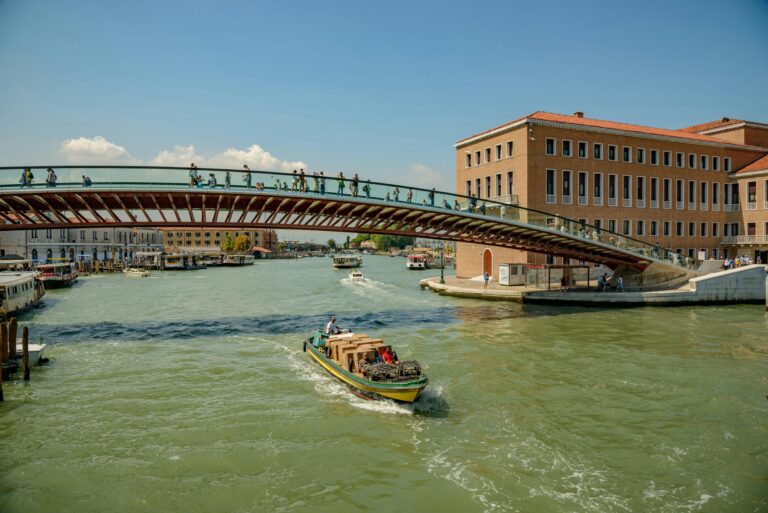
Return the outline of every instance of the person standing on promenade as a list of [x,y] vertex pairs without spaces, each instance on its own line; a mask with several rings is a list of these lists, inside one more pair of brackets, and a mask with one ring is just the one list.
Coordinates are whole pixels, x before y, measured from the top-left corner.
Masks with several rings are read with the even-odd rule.
[[246,184],[247,189],[250,190],[251,186],[251,179],[252,181],[251,174],[249,168],[247,164],[244,164],[243,167],[244,170],[243,179]]
[[486,288],[487,289],[490,277],[488,272],[486,270],[483,275],[484,284],[484,288]]
[[345,183],[345,179],[343,173],[344,172],[340,172],[337,178],[337,185],[338,183],[337,194],[338,196],[342,196],[343,194]]
[[619,276],[617,280],[616,287],[616,291],[619,292],[623,292],[624,290],[623,276]]

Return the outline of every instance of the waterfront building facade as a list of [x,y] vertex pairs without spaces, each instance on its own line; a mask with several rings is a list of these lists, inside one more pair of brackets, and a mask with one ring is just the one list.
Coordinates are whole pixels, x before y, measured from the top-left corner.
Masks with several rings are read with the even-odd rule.
[[265,249],[271,252],[277,251],[277,234],[275,230],[265,229],[231,229],[209,228],[161,228],[163,248],[166,252],[191,251],[203,251],[221,247],[228,234],[233,240],[242,235],[246,235],[251,241],[252,247]]
[[54,259],[69,259],[75,261],[89,260],[108,261],[130,261],[135,253],[141,251],[159,251],[162,247],[159,230],[155,228],[127,228],[102,227],[85,229],[71,228],[45,228],[25,230],[0,231],[0,255],[15,254],[38,263],[44,263]]
[[[743,255],[766,262],[768,247],[768,124],[729,119],[673,130],[586,118],[580,111],[569,116],[537,111],[530,115],[456,142],[456,187],[459,194],[511,204],[574,219],[598,228],[675,250],[684,255],[704,259]],[[493,277],[500,263],[558,264],[570,262],[552,256],[460,242],[457,246],[457,277],[475,277],[486,271]]]

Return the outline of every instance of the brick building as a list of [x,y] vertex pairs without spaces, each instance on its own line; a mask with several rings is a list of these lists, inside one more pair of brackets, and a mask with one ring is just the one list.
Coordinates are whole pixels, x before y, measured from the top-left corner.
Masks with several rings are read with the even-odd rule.
[[[566,217],[623,235],[675,250],[685,255],[717,259],[726,256],[746,255],[766,262],[768,247],[768,124],[729,119],[673,130],[586,118],[580,111],[569,116],[537,111],[530,115],[456,142],[456,185],[458,193],[520,206]],[[559,263],[551,256],[461,242],[457,247],[457,277],[479,276],[486,270],[494,276],[499,263]]]
[[234,240],[241,235],[248,235],[253,247],[260,247],[273,252],[277,251],[277,234],[275,230],[259,229],[235,229],[205,228],[161,228],[164,250],[170,252],[180,250],[208,249],[221,248],[227,234]]

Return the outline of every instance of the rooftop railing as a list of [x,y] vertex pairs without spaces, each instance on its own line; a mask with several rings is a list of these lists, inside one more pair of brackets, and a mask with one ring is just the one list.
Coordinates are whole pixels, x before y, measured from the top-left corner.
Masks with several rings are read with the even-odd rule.
[[479,198],[430,189],[358,179],[351,176],[336,176],[233,169],[135,166],[58,166],[54,168],[55,183],[48,179],[47,166],[29,167],[34,176],[30,182],[19,167],[0,167],[0,192],[72,190],[147,190],[156,189],[186,191],[232,191],[241,194],[278,194],[288,196],[314,197],[319,199],[329,197],[397,206],[456,212],[464,215],[525,224],[610,246],[641,255],[645,258],[659,260],[690,269],[697,268],[697,261],[668,249],[553,213],[544,212],[519,206],[516,196],[495,199]]

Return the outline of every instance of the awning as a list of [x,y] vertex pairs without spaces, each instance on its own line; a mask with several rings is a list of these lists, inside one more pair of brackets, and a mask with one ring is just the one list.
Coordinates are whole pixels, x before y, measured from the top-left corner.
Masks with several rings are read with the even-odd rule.
[[272,251],[262,247],[257,247],[255,246],[251,248],[251,252],[253,252],[257,251],[263,253],[272,253]]

